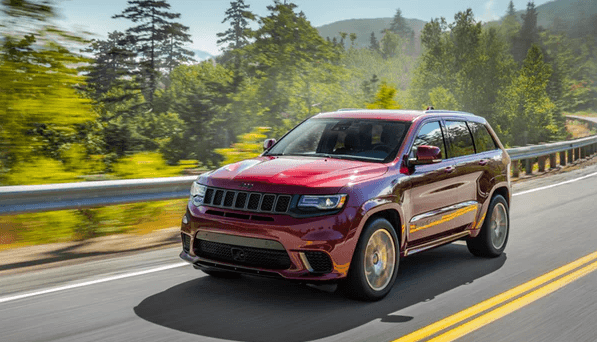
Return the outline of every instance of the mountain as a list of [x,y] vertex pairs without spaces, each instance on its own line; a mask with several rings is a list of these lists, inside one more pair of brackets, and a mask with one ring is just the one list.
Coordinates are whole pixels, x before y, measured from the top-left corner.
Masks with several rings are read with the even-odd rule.
[[209,53],[201,50],[190,50],[193,51],[195,54],[193,58],[199,62],[216,57]]
[[[351,19],[339,21],[317,27],[320,35],[325,38],[328,37],[331,41],[334,37],[340,42],[340,37],[339,32],[354,33],[358,36],[355,42],[357,47],[368,47],[370,44],[370,36],[373,31],[378,41],[380,41],[382,36],[382,30],[389,28],[392,18],[388,16],[388,18],[364,19]],[[426,22],[418,19],[406,19],[409,26],[414,30],[417,41],[423,27]],[[345,38],[345,47],[351,46],[349,38]]]
[[[547,29],[551,29],[559,31],[573,32],[583,28],[580,27],[592,25],[590,19],[597,15],[597,0],[556,0],[536,6],[537,14],[537,25]],[[522,22],[521,15],[526,12],[526,6],[516,11],[516,16],[519,22]],[[499,21],[503,20],[503,17]]]

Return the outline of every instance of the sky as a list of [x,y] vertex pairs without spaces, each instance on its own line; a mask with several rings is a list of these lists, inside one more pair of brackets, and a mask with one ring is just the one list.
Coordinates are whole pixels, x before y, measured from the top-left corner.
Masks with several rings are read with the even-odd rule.
[[[471,8],[478,21],[489,21],[497,19],[505,14],[510,0],[418,0],[414,1],[386,0],[293,0],[299,11],[303,11],[312,25],[316,27],[342,20],[351,19],[393,17],[399,7],[404,17],[428,21],[432,18],[445,17],[450,23],[457,12]],[[108,33],[116,30],[123,31],[134,24],[126,19],[111,19],[113,15],[121,13],[127,6],[127,0],[58,0],[57,7],[59,15],[58,22],[61,26],[77,32],[86,31],[94,34],[96,39],[104,39]],[[230,6],[230,0],[167,0],[171,7],[170,11],[181,14],[179,22],[188,27],[193,42],[189,47],[194,50],[200,50],[216,55],[220,53],[216,34],[224,31],[229,27],[229,23],[222,23],[226,11]],[[268,15],[267,7],[273,0],[245,0],[252,12],[260,16]],[[515,10],[522,10],[526,8],[527,0],[514,0]],[[550,0],[534,0],[535,5],[538,6]]]

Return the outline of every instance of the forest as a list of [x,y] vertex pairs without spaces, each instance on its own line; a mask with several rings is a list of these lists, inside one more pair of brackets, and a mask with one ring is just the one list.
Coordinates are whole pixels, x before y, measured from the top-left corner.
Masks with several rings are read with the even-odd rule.
[[0,44],[0,185],[15,185],[180,175],[184,169],[209,169],[259,154],[263,138],[278,138],[301,121],[320,112],[348,108],[388,108],[423,109],[431,105],[437,109],[460,110],[486,117],[507,147],[567,139],[564,114],[597,109],[597,15],[579,19],[578,25],[563,25],[556,17],[548,29],[538,25],[536,7],[531,0],[520,16],[512,3],[500,21],[488,23],[477,21],[470,8],[457,12],[452,19],[438,18],[426,23],[419,37],[407,23],[399,8],[386,30],[370,33],[368,47],[356,44],[356,33],[339,32],[340,39],[322,37],[296,4],[272,0],[266,17],[253,14],[248,0],[233,0],[221,19],[229,28],[217,36],[222,53],[214,59],[198,62],[187,47],[192,40],[187,27],[179,23],[180,14],[172,12],[167,0],[130,0],[108,20],[124,20],[131,24],[125,32],[106,32],[106,39],[87,40],[83,34],[65,31],[51,20],[59,10],[54,3],[40,0],[3,0]]

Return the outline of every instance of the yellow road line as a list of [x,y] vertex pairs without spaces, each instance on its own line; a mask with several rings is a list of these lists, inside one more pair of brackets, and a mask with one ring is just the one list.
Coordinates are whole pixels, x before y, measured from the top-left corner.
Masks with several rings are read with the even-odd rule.
[[544,286],[517,299],[505,305],[499,307],[449,331],[430,340],[427,342],[439,342],[437,341],[447,342],[452,341],[478,329],[503,317],[541,298],[588,274],[597,269],[597,261]]
[[459,312],[418,330],[393,341],[394,342],[408,342],[419,341],[469,318],[498,305],[506,301],[532,289],[556,278],[589,262],[597,259],[597,251],[545,274],[500,294]]

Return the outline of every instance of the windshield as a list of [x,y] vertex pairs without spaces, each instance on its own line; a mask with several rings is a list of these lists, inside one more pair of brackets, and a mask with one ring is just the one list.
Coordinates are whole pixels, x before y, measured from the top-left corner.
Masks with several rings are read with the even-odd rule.
[[281,139],[266,155],[286,155],[317,156],[344,159],[352,159],[376,162],[387,162],[394,159],[410,123],[406,122],[362,119],[326,118],[324,119],[310,119],[298,126]]

